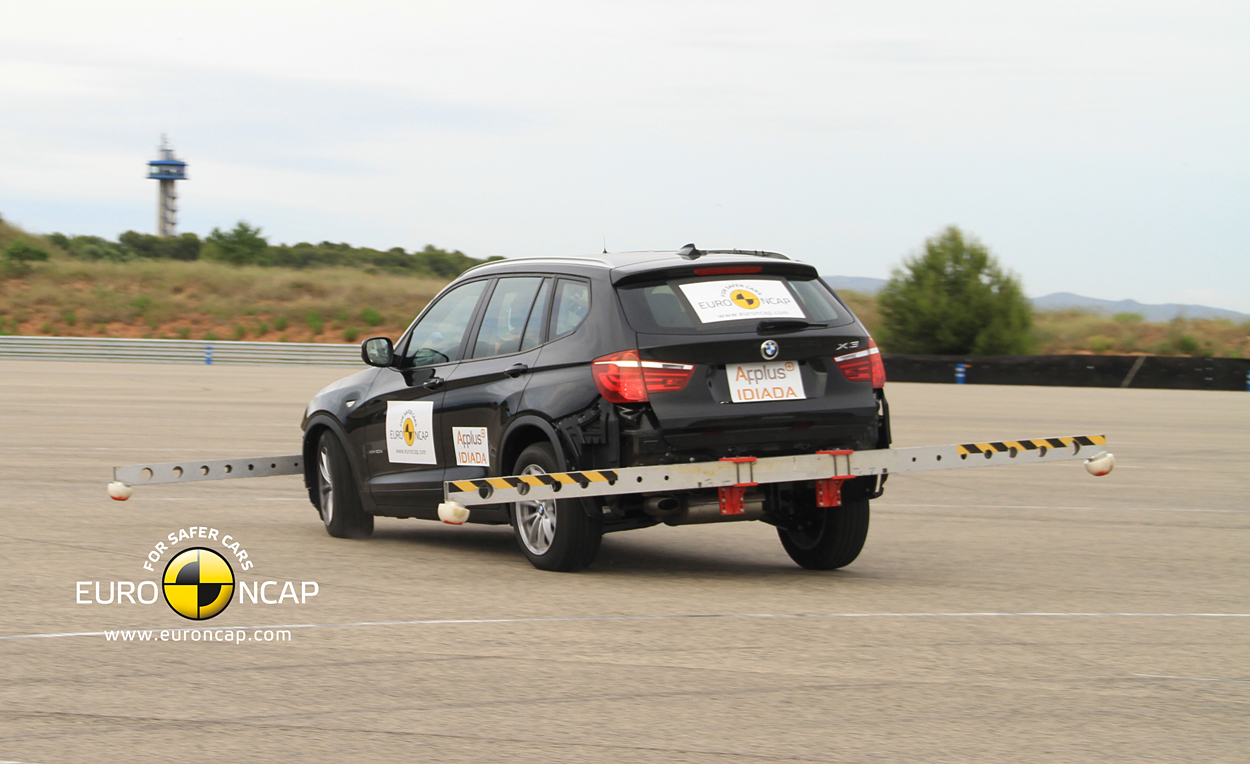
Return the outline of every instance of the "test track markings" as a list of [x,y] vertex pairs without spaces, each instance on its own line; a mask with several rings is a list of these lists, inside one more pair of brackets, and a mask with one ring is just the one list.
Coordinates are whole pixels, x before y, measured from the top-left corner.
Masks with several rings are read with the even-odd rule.
[[1123,507],[1086,507],[1043,505],[990,505],[956,504],[908,503],[893,503],[889,504],[879,503],[873,506],[882,509],[909,507],[948,508],[957,509],[963,508],[976,509],[1009,509],[1054,510],[1106,511],[1157,512],[1221,513],[1244,514],[1250,514],[1250,510],[1220,509]]
[[[331,623],[280,624],[252,626],[222,625],[218,627],[163,629],[169,631],[211,631],[269,629],[303,629],[417,625],[466,625],[544,623],[644,621],[711,619],[750,619],[757,620],[780,619],[895,618],[1202,618],[1250,618],[1250,613],[1145,613],[1123,612],[975,612],[893,613],[876,613],[713,614],[683,614],[661,615],[543,617],[517,618],[416,620]],[[41,639],[105,635],[106,631],[3,635],[0,640]],[[160,632],[160,628],[111,629],[111,631],[145,631]]]
[[1130,676],[1145,678],[1170,679],[1207,682],[1221,682],[1250,683],[1250,679],[1238,679],[1214,678],[1167,675],[1137,674],[1135,673]]

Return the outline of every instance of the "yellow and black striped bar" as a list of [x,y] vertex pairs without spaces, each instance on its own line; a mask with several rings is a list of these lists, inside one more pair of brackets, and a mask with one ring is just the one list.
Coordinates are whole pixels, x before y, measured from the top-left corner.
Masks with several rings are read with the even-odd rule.
[[1019,452],[1032,450],[1047,449],[1060,449],[1070,447],[1074,443],[1084,446],[1106,445],[1106,437],[1102,435],[1060,437],[1015,441],[963,444],[957,445],[957,451],[962,456],[998,452],[1007,452],[1014,448]]
[[557,486],[567,484],[576,484],[584,487],[593,482],[605,482],[613,486],[618,478],[617,472],[610,470],[588,471],[488,478],[474,480],[450,481],[449,485],[457,492],[473,492],[485,489],[506,489],[517,488],[523,485],[534,486]]

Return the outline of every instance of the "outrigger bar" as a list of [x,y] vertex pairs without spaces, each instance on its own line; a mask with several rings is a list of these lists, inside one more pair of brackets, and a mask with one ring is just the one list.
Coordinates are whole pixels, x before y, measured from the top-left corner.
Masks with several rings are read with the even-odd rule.
[[[818,506],[840,506],[842,482],[857,477],[989,466],[1029,464],[1084,459],[1087,472],[1100,477],[1114,469],[1114,456],[1103,448],[1108,442],[1103,434],[893,449],[820,451],[813,454],[770,457],[729,457],[718,461],[488,478],[444,482],[444,501],[439,507],[439,518],[454,525],[465,522],[469,507],[514,502],[718,488],[721,515],[742,514],[746,489],[765,483],[815,481]],[[109,496],[122,501],[131,497],[133,485],[183,482],[303,474],[302,455],[138,465],[114,468],[114,481],[109,486]]]
[[988,466],[1037,463],[1085,459],[1088,472],[1101,477],[1114,469],[1114,456],[1099,446],[1107,445],[1104,435],[1092,435],[893,449],[820,451],[809,455],[766,457],[728,457],[719,461],[477,479],[444,482],[445,502],[439,506],[440,519],[468,517],[467,507],[502,503],[717,488],[721,515],[742,514],[746,489],[766,483],[815,481],[818,507],[840,506],[842,482],[857,477]]

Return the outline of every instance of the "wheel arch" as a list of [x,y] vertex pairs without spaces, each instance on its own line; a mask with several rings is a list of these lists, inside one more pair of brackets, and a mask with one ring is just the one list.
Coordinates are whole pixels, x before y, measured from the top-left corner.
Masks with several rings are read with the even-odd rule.
[[524,449],[535,443],[548,442],[553,446],[557,461],[562,471],[569,468],[564,448],[559,439],[556,429],[546,420],[534,415],[525,415],[518,418],[508,425],[500,441],[498,461],[500,475],[509,475],[516,460]]
[[304,432],[303,447],[304,481],[311,502],[317,507],[319,501],[317,490],[317,471],[318,467],[317,448],[322,433],[328,430],[333,432],[340,441],[358,491],[363,494],[361,488],[364,484],[359,466],[349,446],[345,430],[335,417],[326,412],[319,412],[310,418]]
[[[506,475],[511,473],[515,461],[526,448],[536,443],[549,443],[553,448],[560,471],[568,471],[570,467],[566,450],[556,428],[550,423],[538,416],[529,415],[518,418],[507,427],[501,440],[498,462],[500,466],[499,475]],[[578,501],[587,515],[595,516],[601,513],[599,504],[593,499],[568,499],[567,501]]]

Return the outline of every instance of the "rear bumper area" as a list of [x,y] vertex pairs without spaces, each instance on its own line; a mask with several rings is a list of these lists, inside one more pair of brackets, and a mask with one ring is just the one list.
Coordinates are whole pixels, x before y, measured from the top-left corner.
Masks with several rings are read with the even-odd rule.
[[828,425],[792,425],[726,430],[713,429],[677,434],[645,429],[621,432],[621,466],[641,466],[709,461],[738,456],[783,456],[810,453],[822,450],[865,450],[875,448],[878,442],[878,420],[874,411],[865,421]]

